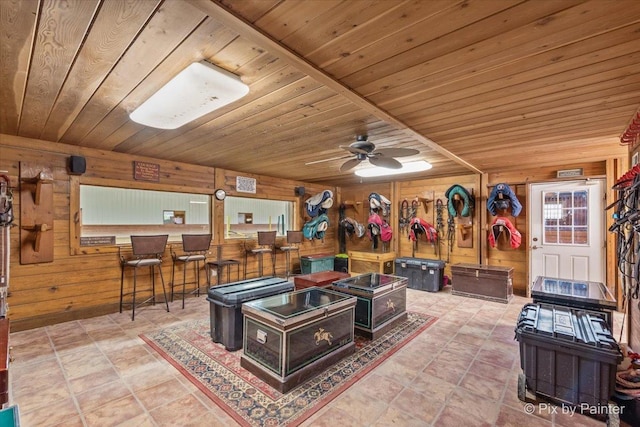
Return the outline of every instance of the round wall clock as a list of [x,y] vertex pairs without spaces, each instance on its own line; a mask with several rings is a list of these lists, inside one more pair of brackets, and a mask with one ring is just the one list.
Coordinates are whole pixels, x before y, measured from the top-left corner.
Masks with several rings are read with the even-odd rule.
[[217,189],[215,192],[215,196],[217,200],[224,200],[226,196],[226,191],[222,189]]

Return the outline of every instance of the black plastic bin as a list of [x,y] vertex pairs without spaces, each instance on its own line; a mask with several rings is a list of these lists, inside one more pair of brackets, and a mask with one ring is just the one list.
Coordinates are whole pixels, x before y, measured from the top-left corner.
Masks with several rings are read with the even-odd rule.
[[437,292],[442,289],[444,281],[444,273],[445,261],[417,258],[395,258],[396,267],[395,270],[395,275],[408,278],[408,288],[432,292]]
[[606,408],[615,390],[617,365],[623,359],[617,343],[608,327],[607,322],[601,317],[592,315],[582,310],[568,307],[548,304],[525,304],[521,311],[515,332],[520,348],[520,362],[523,373],[520,374],[518,385],[518,397],[525,402],[527,390],[552,402],[578,407],[587,405],[591,408]]
[[243,332],[243,316],[241,311],[242,303],[253,300],[279,294],[290,292],[294,290],[294,283],[282,278],[272,277],[261,277],[209,288],[207,299],[210,303],[210,315],[211,335],[213,342],[222,343],[229,352],[242,348]]
[[348,273],[349,271],[349,260],[348,256],[335,256],[334,261],[334,271]]

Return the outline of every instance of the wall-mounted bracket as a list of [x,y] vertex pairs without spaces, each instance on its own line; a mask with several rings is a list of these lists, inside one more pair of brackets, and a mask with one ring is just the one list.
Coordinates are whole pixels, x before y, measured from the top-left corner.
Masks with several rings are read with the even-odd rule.
[[37,225],[29,226],[24,225],[20,228],[23,230],[27,230],[35,233],[35,238],[33,242],[33,251],[39,253],[40,251],[43,233],[50,231],[54,228],[50,225],[44,224],[35,224]]
[[43,186],[48,185],[52,185],[54,181],[52,177],[48,175],[42,170],[36,177],[32,178],[21,178],[21,182],[24,187],[34,186],[32,191],[34,203],[39,206],[42,202]]
[[349,207],[353,208],[356,213],[359,213],[359,208],[362,203],[363,202],[348,200],[347,200],[342,203],[346,206],[344,207]]
[[424,208],[424,212],[425,214],[428,213],[428,204],[433,202],[433,199],[430,199],[422,197],[416,196],[415,200],[422,204]]
[[54,194],[53,175],[50,167],[22,162],[20,162],[20,264],[31,264],[53,261],[54,243],[54,205],[53,198]]
[[456,227],[457,231],[457,246],[461,248],[473,248],[473,223],[471,217],[457,217],[457,223]]

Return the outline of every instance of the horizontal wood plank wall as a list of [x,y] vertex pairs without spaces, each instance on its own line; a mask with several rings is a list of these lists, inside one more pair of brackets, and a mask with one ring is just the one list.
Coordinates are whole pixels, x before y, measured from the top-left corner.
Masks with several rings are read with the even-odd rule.
[[497,183],[506,183],[515,193],[523,208],[520,214],[516,217],[512,216],[510,210],[498,214],[507,218],[521,234],[522,238],[520,247],[513,249],[508,242],[501,240],[507,235],[501,236],[495,248],[491,247],[489,243],[489,234],[491,231],[491,225],[497,216],[492,216],[487,210],[486,217],[486,222],[483,226],[482,233],[483,242],[486,249],[486,265],[509,267],[514,267],[513,280],[513,290],[516,295],[526,296],[527,292],[528,263],[527,262],[528,225],[527,204],[527,185],[523,183],[518,183],[514,181],[502,181],[498,182],[490,180],[486,189],[486,194],[483,195],[482,205],[487,209],[487,197]]
[[[353,219],[364,226],[366,228],[369,215],[369,205],[368,196],[372,193],[377,193],[385,197],[393,202],[392,185],[388,183],[363,183],[352,186],[344,186],[340,188],[340,202],[347,203],[345,207],[345,216]],[[359,239],[356,235],[346,238],[346,251],[350,251],[373,252],[372,241],[367,233]],[[390,223],[393,229],[394,237],[397,232],[397,227],[393,219],[397,214],[395,204],[392,203],[390,218]],[[395,250],[394,243],[396,240],[395,236],[389,250]],[[379,244],[375,252],[382,252],[382,246]]]
[[[304,223],[311,219],[305,212],[304,202],[311,197],[326,190],[332,191],[335,199],[337,191],[336,187],[329,187],[322,185],[249,174],[221,169],[216,169],[216,179],[217,187],[225,190],[227,194],[232,196],[291,201],[295,203],[294,211],[296,215],[294,226],[294,230],[302,230]],[[223,202],[214,199],[215,235],[215,244],[223,244],[223,258],[228,258],[244,260],[245,251],[249,250],[257,245],[256,239],[224,239],[224,231]],[[337,253],[338,208],[335,200],[333,206],[328,209],[329,227],[323,240],[316,239],[312,240],[304,239],[300,247],[300,256],[318,254]],[[235,188],[236,178],[239,176],[249,178],[255,178],[257,185],[255,194],[237,192]],[[280,277],[285,275],[285,253],[276,249],[276,272]],[[247,278],[258,276],[258,263],[256,257],[251,256],[247,257]],[[296,196],[294,187],[305,187],[305,196]],[[294,270],[299,269],[299,261],[294,254],[292,261]],[[287,238],[277,238],[276,247],[283,246]],[[265,274],[271,271],[265,262],[264,267]]]
[[[216,188],[216,172],[223,177],[221,187],[227,189],[229,194],[234,194],[236,175],[255,177],[258,183],[256,197],[294,199],[301,203],[304,198],[294,196],[294,186],[305,186],[310,194],[325,189],[317,185],[225,171],[217,171],[213,168],[121,154],[0,134],[0,170],[7,170],[14,192],[15,227],[11,227],[11,275],[8,301],[12,330],[17,331],[70,320],[118,312],[120,277],[118,251],[116,247],[72,255],[70,236],[70,183],[75,180],[102,181],[134,186],[141,188],[212,194]],[[19,231],[20,217],[18,182],[20,161],[46,165],[52,169],[54,178],[54,261],[50,263],[20,265]],[[242,241],[226,241],[222,240],[224,215],[222,202],[214,201],[212,211],[215,239],[208,257],[215,257],[216,244],[223,243],[223,257],[242,259]],[[305,242],[300,253],[335,252],[337,246],[336,233],[337,209],[331,209],[331,224],[324,241]],[[133,179],[133,160],[158,164],[160,169],[160,182],[140,182]],[[80,177],[68,175],[67,164],[70,154],[86,157],[86,173]],[[168,286],[172,266],[170,250],[181,251],[180,244],[170,244],[164,254],[163,273]],[[284,254],[278,253],[278,274],[284,274]],[[256,270],[255,264],[249,263],[248,272],[250,277]],[[127,285],[130,281],[127,275],[124,280]],[[302,218],[298,223],[298,230],[302,225]],[[229,186],[228,182],[233,182],[233,190]]]
[[[340,187],[341,201],[356,201],[356,206],[347,206],[346,215],[352,217],[365,225],[369,214],[368,203],[368,195],[372,192],[377,192],[390,199],[392,203],[390,219],[390,223],[393,229],[393,238],[391,246],[396,253],[396,257],[415,257],[447,260],[447,250],[446,237],[441,243],[439,257],[435,247],[422,239],[418,244],[415,253],[411,242],[408,237],[408,230],[401,230],[399,226],[399,216],[400,204],[403,199],[407,199],[410,205],[412,199],[418,197],[420,201],[417,215],[435,226],[435,200],[441,199],[446,206],[446,199],[444,194],[452,185],[458,184],[477,194],[478,179],[477,175],[467,175],[460,177],[455,177],[424,179],[419,179],[408,181],[399,181],[392,185],[386,184],[365,183],[354,186]],[[449,262],[445,268],[445,272],[450,275],[449,265],[455,263],[477,263],[479,251],[477,233],[478,218],[477,207],[473,217],[473,248],[458,248],[455,241],[449,257]],[[372,251],[372,244],[370,238],[366,236],[360,239],[353,237],[347,240],[347,250],[364,251]],[[445,205],[444,219],[446,228],[447,214]],[[434,200],[426,203],[426,209],[423,199]]]
[[[527,283],[533,280],[528,277],[529,262],[528,257],[528,229],[529,225],[527,207],[527,183],[550,181],[556,180],[557,168],[542,167],[537,169],[523,170],[489,174],[487,178],[488,180],[481,206],[486,209],[487,196],[495,184],[506,183],[514,190],[523,207],[521,214],[515,218],[509,215],[506,216],[522,234],[522,244],[517,250],[501,244],[496,248],[491,248],[488,243],[489,228],[495,217],[487,213],[482,235],[485,240],[484,246],[486,250],[486,264],[498,266],[510,266],[514,267],[513,285],[515,294],[526,296],[527,290]],[[605,176],[605,162],[590,163],[564,166],[563,169],[582,168],[585,176]]]
[[[398,256],[405,257],[414,257],[445,261],[445,274],[451,277],[451,265],[459,263],[466,263],[477,264],[479,260],[478,227],[479,219],[478,192],[479,179],[477,175],[463,175],[465,176],[403,181],[397,183],[397,199],[394,206],[399,210],[401,201],[406,199],[410,206],[413,199],[417,198],[421,201],[418,205],[417,216],[437,228],[436,202],[439,198],[444,205],[443,212],[444,234],[440,236],[439,251],[437,246],[427,242],[423,236],[419,239],[415,250],[412,242],[409,238],[408,229],[399,235],[399,247]],[[472,222],[473,228],[471,233],[472,247],[458,247],[459,234],[456,232],[451,249],[447,239],[447,223],[448,217],[446,191],[456,184],[462,186],[475,196],[475,206],[472,216]],[[456,218],[454,223],[458,224],[460,219]],[[423,203],[422,199],[432,201]]]

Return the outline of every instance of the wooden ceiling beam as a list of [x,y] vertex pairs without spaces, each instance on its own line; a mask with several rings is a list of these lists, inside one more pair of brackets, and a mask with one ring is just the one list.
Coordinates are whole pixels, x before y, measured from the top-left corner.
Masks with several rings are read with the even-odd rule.
[[186,0],[193,6],[205,13],[213,19],[234,30],[244,38],[262,46],[269,51],[292,63],[298,69],[317,81],[325,85],[371,115],[392,125],[421,143],[451,160],[476,173],[483,173],[480,169],[456,155],[410,127],[399,119],[378,107],[360,95],[327,74],[316,66],[248,22],[212,0]]

